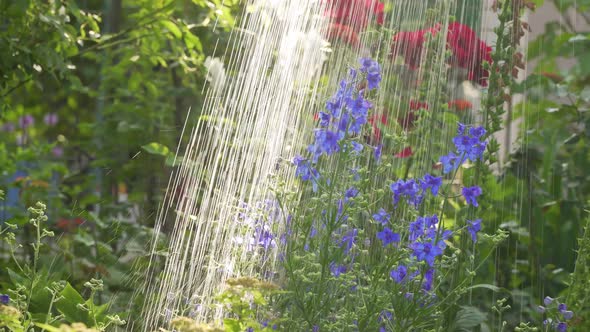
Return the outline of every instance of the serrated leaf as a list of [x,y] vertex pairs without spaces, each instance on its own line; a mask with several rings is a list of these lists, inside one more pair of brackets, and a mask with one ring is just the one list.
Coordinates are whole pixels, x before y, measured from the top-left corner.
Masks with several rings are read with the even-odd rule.
[[153,142],[142,146],[142,149],[151,154],[166,156],[169,154],[169,149],[165,145],[155,142]]

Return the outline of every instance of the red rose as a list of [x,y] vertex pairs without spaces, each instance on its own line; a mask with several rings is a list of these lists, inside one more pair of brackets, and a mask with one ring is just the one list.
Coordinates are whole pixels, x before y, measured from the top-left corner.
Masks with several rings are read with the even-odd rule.
[[[483,69],[483,61],[491,63],[491,48],[481,40],[477,36],[475,32],[467,26],[457,22],[453,22],[448,25],[447,46],[452,52],[451,64],[468,70],[468,79],[478,83],[483,86],[487,86],[487,79],[489,76],[489,71]],[[421,62],[421,56],[426,34],[431,33],[434,37],[440,30],[440,24],[437,24],[434,28],[409,32],[400,32],[393,36],[392,53],[393,56],[402,55],[406,64],[412,69],[418,68]]]
[[398,55],[403,56],[406,65],[407,65],[412,69],[416,69],[420,66],[423,45],[425,41],[425,37],[428,32],[434,35],[440,30],[440,26],[438,23],[435,27],[427,29],[409,32],[400,32],[393,36],[392,50],[392,54],[394,57]]
[[482,40],[478,38],[475,32],[467,26],[457,22],[449,23],[447,42],[447,46],[452,51],[453,55],[451,63],[462,68],[468,69],[468,79],[478,83],[483,86],[487,86],[487,80],[490,71],[483,69],[483,62],[492,63],[491,52],[492,48],[488,46]]
[[350,27],[354,31],[357,33],[365,29],[369,22],[369,17],[375,17],[376,21],[379,25],[383,25],[384,8],[384,4],[377,0],[324,0],[327,2],[325,16],[331,18],[332,22],[338,24]]

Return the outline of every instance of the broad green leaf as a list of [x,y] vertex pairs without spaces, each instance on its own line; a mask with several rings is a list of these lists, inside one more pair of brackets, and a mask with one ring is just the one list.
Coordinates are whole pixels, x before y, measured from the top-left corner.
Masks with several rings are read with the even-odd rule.
[[142,148],[148,153],[157,155],[166,156],[169,154],[169,149],[165,145],[155,142],[153,142],[146,145],[143,145]]
[[23,285],[27,284],[27,279],[19,274],[15,272],[9,268],[7,268],[8,276],[9,274],[10,279],[15,286],[20,284]]
[[481,323],[485,322],[487,318],[485,314],[478,309],[474,307],[468,306],[462,306],[458,313],[456,317],[455,324],[456,330],[472,331],[474,327],[479,326]]
[[78,304],[83,304],[85,301],[81,295],[68,283],[67,283],[66,287],[59,293],[63,298],[58,301],[55,305],[57,309],[60,313],[64,315],[65,319],[69,322],[82,322],[88,325],[89,323],[89,316],[87,311],[85,311],[78,307]]

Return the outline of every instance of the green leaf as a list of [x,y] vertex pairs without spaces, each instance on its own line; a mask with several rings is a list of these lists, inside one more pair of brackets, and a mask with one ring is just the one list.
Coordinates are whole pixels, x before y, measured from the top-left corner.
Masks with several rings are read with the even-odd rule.
[[177,166],[182,163],[183,159],[183,157],[181,156],[176,156],[174,153],[170,152],[166,158],[165,163],[166,166],[172,167]]
[[240,332],[240,326],[239,322],[235,319],[226,318],[223,322],[225,330],[229,332]]
[[35,325],[36,326],[41,328],[49,332],[58,332],[63,331],[59,328],[55,327],[48,324],[40,323],[34,323]]
[[180,29],[178,28],[174,22],[167,20],[163,20],[165,21],[161,21],[161,24],[170,32],[177,38],[181,38],[182,37],[182,33]]
[[81,322],[86,324],[90,324],[88,312],[78,308],[78,304],[83,304],[85,301],[81,295],[68,283],[67,283],[66,287],[59,293],[63,298],[58,301],[55,305],[57,309],[60,313],[64,315],[65,319],[69,322]]
[[474,307],[468,306],[462,306],[457,314],[455,322],[455,330],[461,330],[472,331],[474,327],[478,326],[482,323],[486,321],[487,318],[485,314],[478,309]]
[[195,48],[197,51],[202,52],[202,45],[200,39],[189,31],[189,32],[185,34],[184,39],[185,42],[188,48],[191,49]]
[[25,285],[27,281],[27,279],[19,274],[8,268],[7,267],[7,271],[11,281],[13,285]]
[[509,292],[507,289],[499,287],[494,285],[488,284],[478,284],[469,287],[465,289],[467,290],[478,289],[486,289],[490,290],[494,292]]
[[155,142],[153,142],[146,145],[143,145],[142,148],[143,149],[148,153],[157,155],[166,156],[169,154],[169,149],[165,145]]

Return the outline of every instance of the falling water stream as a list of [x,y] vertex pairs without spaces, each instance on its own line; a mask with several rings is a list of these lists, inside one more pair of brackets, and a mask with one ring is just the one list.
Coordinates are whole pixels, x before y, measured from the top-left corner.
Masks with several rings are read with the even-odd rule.
[[[452,99],[467,99],[477,106],[480,90],[459,78],[462,73],[448,75],[449,70],[445,56],[445,38],[450,15],[459,15],[458,21],[483,13],[489,1],[477,6],[469,5],[464,8],[453,0],[386,0],[385,25],[377,29],[375,22],[381,20],[369,10],[354,9],[349,14],[348,25],[368,25],[367,29],[358,34],[358,42],[351,43],[335,37],[334,23],[326,7],[327,1],[311,0],[252,0],[247,3],[223,55],[227,77],[225,84],[209,87],[198,123],[193,129],[187,125],[183,130],[183,136],[189,137],[186,148],[176,154],[183,157],[181,165],[171,177],[163,204],[159,209],[152,248],[152,263],[146,273],[145,285],[139,292],[148,296],[143,308],[142,329],[152,331],[167,324],[170,318],[179,314],[188,315],[198,321],[216,320],[223,316],[223,309],[213,306],[214,300],[228,278],[239,276],[268,277],[275,267],[277,259],[276,245],[265,258],[243,249],[254,230],[236,219],[241,207],[264,203],[270,196],[274,177],[280,177],[288,189],[294,185],[294,171],[289,164],[294,155],[303,151],[309,143],[314,114],[321,109],[349,66],[356,65],[359,57],[368,56],[378,60],[382,67],[384,80],[372,112],[394,119],[405,117],[408,100],[419,100],[432,105],[441,104],[442,97],[435,93],[443,83]],[[391,38],[397,32],[424,28],[425,22],[440,22],[440,38],[432,40],[432,54],[424,55],[429,61],[419,69],[411,70],[392,55]],[[430,152],[432,142],[446,137],[425,137],[410,144],[427,152],[415,156],[415,163],[421,165],[434,158]],[[163,258],[156,244],[166,228],[169,245],[163,269],[155,263]],[[392,167],[404,167],[405,159],[400,157]],[[392,94],[398,96],[396,105],[390,102]],[[456,124],[443,122],[442,127]],[[480,20],[483,27],[487,20]]]

